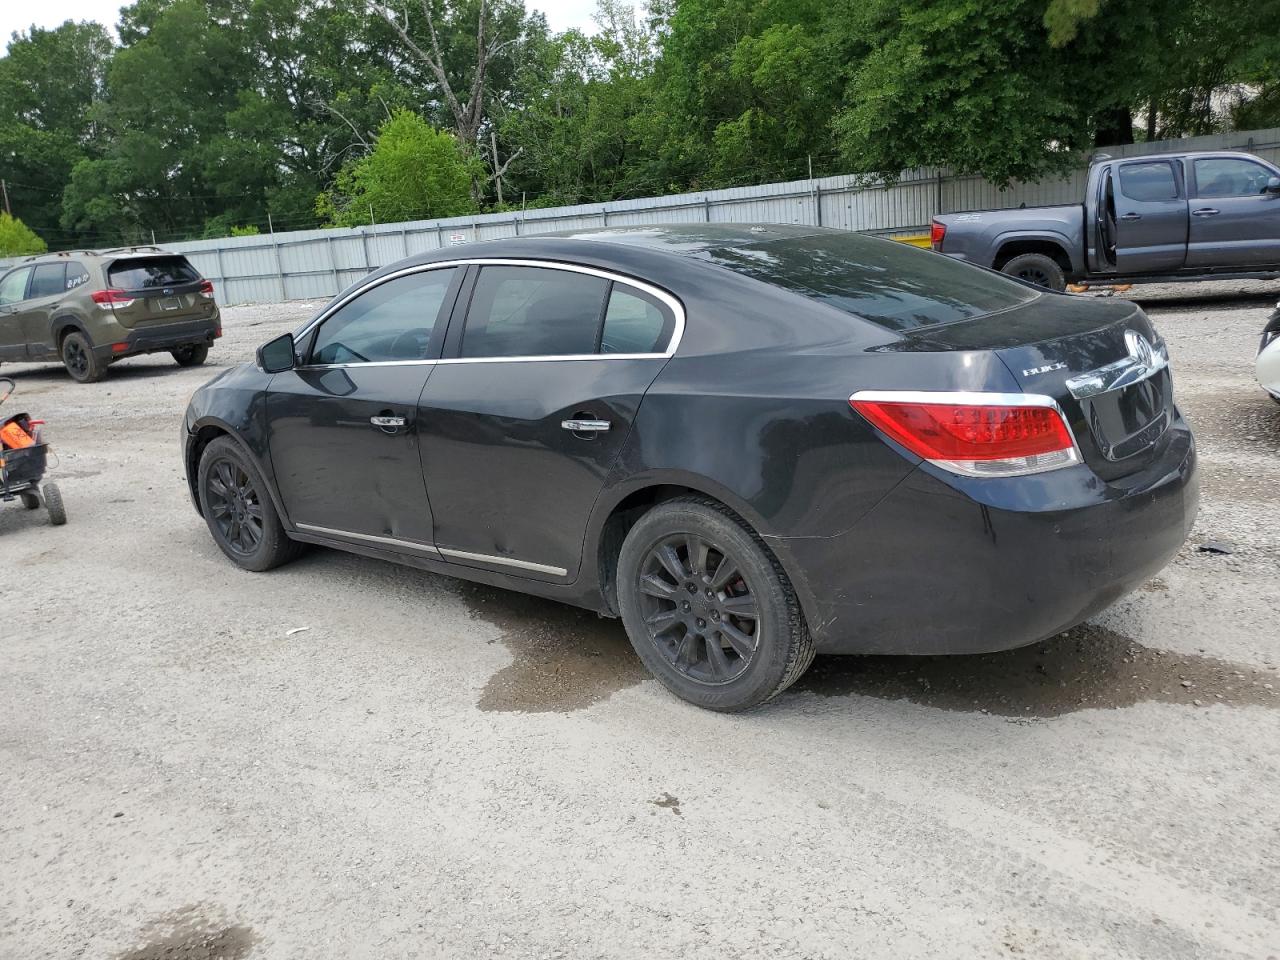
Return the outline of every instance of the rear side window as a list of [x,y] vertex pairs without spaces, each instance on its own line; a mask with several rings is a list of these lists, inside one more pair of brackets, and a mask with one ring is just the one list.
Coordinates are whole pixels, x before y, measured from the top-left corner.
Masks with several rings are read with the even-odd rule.
[[311,364],[347,364],[427,359],[432,334],[438,321],[456,269],[444,268],[406,275],[383,283],[362,294],[341,307],[320,325],[311,353]]
[[674,318],[669,309],[654,297],[640,290],[616,283],[612,288],[604,322],[599,351],[604,354],[638,354],[663,352],[673,332]]
[[34,270],[29,294],[29,298],[33,299],[60,294],[65,291],[65,278],[66,266],[65,262],[38,264]]
[[1264,195],[1271,173],[1259,164],[1239,158],[1201,158],[1194,161],[1198,198],[1222,198]]
[[139,290],[191,283],[200,279],[199,274],[184,256],[163,256],[118,260],[111,265],[108,275],[110,287],[128,290]]
[[1173,200],[1179,199],[1178,189],[1171,164],[1166,161],[1140,163],[1128,163],[1120,165],[1119,172],[1121,191],[1127,198],[1138,202]]
[[[1033,288],[996,273],[966,265],[938,253],[916,249],[904,244],[857,235],[833,233],[711,250],[707,255],[712,262],[759,280],[802,295],[892,331],[904,331],[949,323],[1006,309],[1031,301],[1042,295]],[[778,323],[787,323],[788,317],[778,317]]]
[[67,264],[65,282],[65,286],[67,290],[71,290],[86,283],[91,279],[87,268],[82,263],[76,262],[71,262]]
[[484,358],[580,355],[595,353],[609,283],[601,278],[571,271],[546,268],[507,266],[485,266],[480,271],[468,312],[461,350],[461,357]]
[[30,267],[24,267],[11,272],[0,279],[0,305],[17,303],[25,299],[25,294],[27,283],[32,271]]

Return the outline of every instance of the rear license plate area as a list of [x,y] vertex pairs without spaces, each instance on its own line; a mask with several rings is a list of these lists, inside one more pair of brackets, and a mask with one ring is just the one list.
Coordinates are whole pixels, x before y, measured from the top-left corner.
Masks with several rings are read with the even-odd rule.
[[165,297],[158,300],[160,309],[168,311],[180,309],[182,305],[180,299],[176,297]]
[[1108,460],[1117,461],[1131,457],[1154,445],[1168,428],[1173,408],[1171,382],[1167,368],[1141,382],[1082,401],[1095,440],[1102,455]]

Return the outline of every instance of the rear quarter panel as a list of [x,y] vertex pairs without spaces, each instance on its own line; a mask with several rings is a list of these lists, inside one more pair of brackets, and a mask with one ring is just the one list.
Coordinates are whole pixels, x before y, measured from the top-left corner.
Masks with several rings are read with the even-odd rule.
[[947,255],[986,267],[993,266],[1000,250],[1006,243],[1022,240],[1033,240],[1055,243],[1063,249],[1071,262],[1073,273],[1084,274],[1084,208],[1078,205],[1071,205],[970,212],[940,215],[934,219],[946,225],[947,231],[940,251]]

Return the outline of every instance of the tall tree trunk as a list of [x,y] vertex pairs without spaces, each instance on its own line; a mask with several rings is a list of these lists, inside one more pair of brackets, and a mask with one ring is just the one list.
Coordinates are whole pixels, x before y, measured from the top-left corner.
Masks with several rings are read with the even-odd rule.
[[1147,106],[1146,127],[1146,141],[1151,142],[1156,140],[1158,111],[1156,98],[1152,96]]

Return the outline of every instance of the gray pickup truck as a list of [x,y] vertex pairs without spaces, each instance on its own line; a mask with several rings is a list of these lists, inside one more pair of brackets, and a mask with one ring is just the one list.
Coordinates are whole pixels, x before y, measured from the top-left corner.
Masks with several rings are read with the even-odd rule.
[[1099,155],[1090,166],[1084,203],[947,214],[932,219],[931,244],[936,251],[1061,291],[1068,282],[1141,282],[1280,277],[1280,169],[1250,154],[1214,151],[1114,159]]

